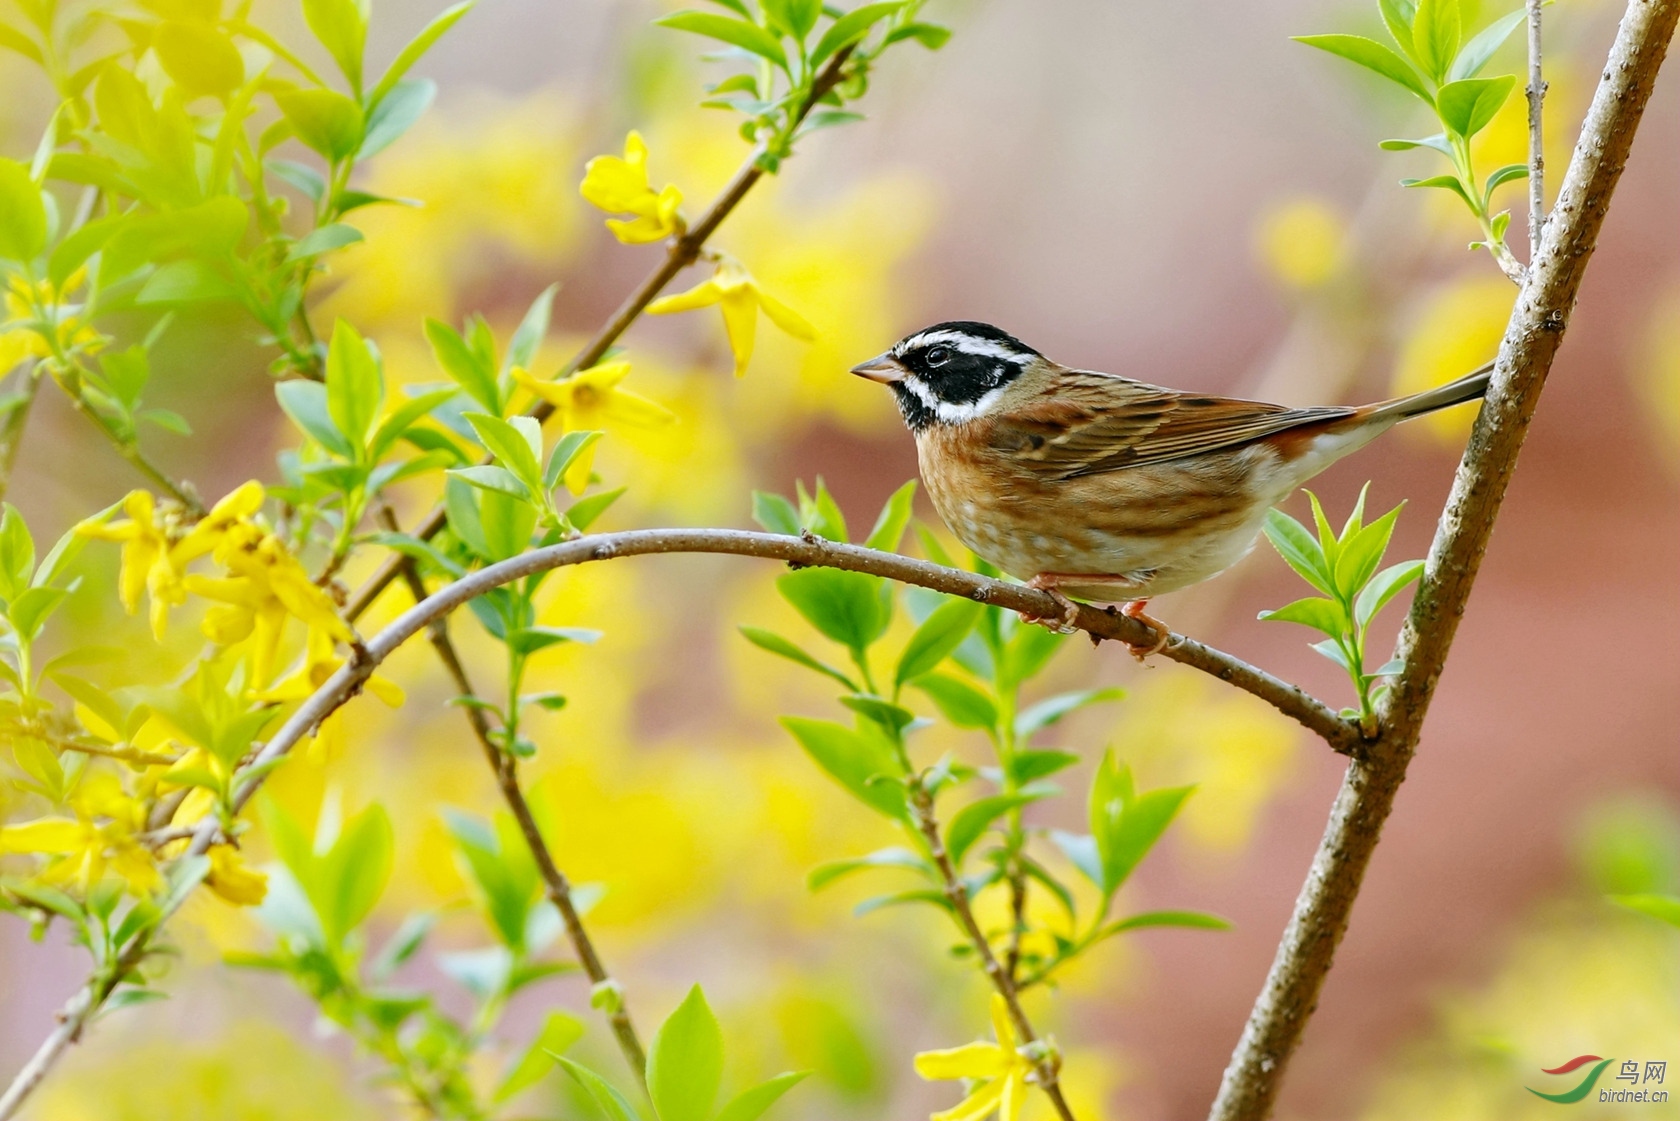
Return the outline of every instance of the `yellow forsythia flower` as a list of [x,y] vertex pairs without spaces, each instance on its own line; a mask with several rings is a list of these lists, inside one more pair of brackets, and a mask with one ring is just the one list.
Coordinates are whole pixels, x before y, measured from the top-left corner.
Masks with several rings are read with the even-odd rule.
[[[654,428],[676,422],[676,415],[657,402],[617,387],[631,371],[630,362],[620,360],[596,365],[564,379],[545,381],[537,379],[520,367],[512,371],[513,380],[541,399],[553,404],[564,431],[605,429],[610,423],[639,428]],[[581,493],[588,485],[594,456],[593,443],[576,456],[565,473],[564,482],[573,494]]]
[[[272,688],[258,694],[256,699],[283,703],[304,701],[344,665],[345,659],[337,655],[333,639],[326,631],[315,627],[308,632],[306,652],[302,662],[286,677],[275,683]],[[345,709],[341,706],[320,723],[311,742],[312,757],[330,756],[343,739],[343,716]],[[392,680],[375,673],[364,682],[365,689],[392,708],[400,707],[406,699],[403,689]]]
[[979,1083],[964,1100],[951,1109],[931,1115],[931,1121],[979,1121],[995,1112],[1001,1121],[1017,1121],[1026,1098],[1028,1076],[1033,1073],[1033,1064],[1018,1051],[1019,1041],[1009,1017],[1007,1005],[1000,995],[993,994],[990,1011],[997,1043],[979,1041],[957,1048],[919,1053],[915,1058],[915,1069],[922,1078],[930,1080],[973,1080]]
[[171,542],[169,519],[161,517],[154,498],[148,491],[133,491],[121,502],[129,520],[110,524],[95,519],[78,524],[77,532],[84,536],[123,543],[118,593],[127,612],[137,614],[142,590],[150,596],[150,623],[155,637],[162,639],[166,626],[169,607],[184,604],[187,590],[182,580],[188,563],[213,550],[230,528],[256,513],[265,498],[262,486],[249,481],[217,502],[210,512],[179,539]]
[[208,887],[227,902],[240,906],[254,906],[263,903],[267,889],[267,875],[246,865],[238,851],[229,845],[216,845],[209,849],[210,869],[205,882]]
[[[86,278],[85,269],[78,269],[67,278],[62,289],[55,289],[49,280],[40,280],[32,285],[19,274],[13,274],[8,280],[4,298],[5,318],[0,323],[0,376],[27,358],[48,358],[57,350],[65,351],[79,348],[85,353],[95,353],[104,346],[104,337],[79,317],[80,306],[66,302],[64,296],[82,285]],[[44,325],[52,335],[40,333]]]
[[76,818],[46,818],[0,827],[0,853],[31,853],[60,857],[43,869],[40,878],[47,882],[72,884],[83,894],[109,873],[121,879],[133,894],[150,894],[164,883],[155,865],[152,852],[137,838],[146,828],[146,807],[122,789],[121,781],[110,772],[98,771],[87,776],[69,801]]
[[785,304],[766,293],[742,265],[730,258],[721,256],[713,277],[686,292],[658,299],[647,307],[648,314],[668,314],[718,304],[721,309],[737,376],[743,376],[754,348],[757,314],[760,309],[779,327],[790,335],[803,341],[812,341],[816,334],[809,322]]
[[631,220],[608,218],[605,224],[622,243],[631,244],[654,242],[684,231],[687,225],[679,209],[683,194],[674,185],[668,184],[657,193],[650,187],[647,171],[648,149],[639,132],[632,131],[627,135],[624,157],[600,156],[589,161],[579,190],[585,199],[606,213],[635,215]]

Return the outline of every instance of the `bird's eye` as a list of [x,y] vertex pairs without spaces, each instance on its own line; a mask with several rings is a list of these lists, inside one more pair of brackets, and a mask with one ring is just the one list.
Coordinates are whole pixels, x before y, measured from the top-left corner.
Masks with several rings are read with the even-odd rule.
[[951,357],[950,350],[943,346],[937,346],[928,350],[924,357],[925,363],[932,368],[945,364]]

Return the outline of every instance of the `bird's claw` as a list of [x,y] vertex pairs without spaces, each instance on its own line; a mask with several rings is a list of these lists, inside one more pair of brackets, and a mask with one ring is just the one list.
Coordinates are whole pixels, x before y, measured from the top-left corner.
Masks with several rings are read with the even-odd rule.
[[1048,595],[1061,609],[1059,616],[1038,616],[1024,613],[1021,617],[1024,622],[1043,626],[1055,633],[1064,634],[1076,633],[1078,629],[1076,623],[1079,609],[1079,605],[1060,592],[1053,584],[1041,581],[1036,577],[1026,585]]
[[1140,662],[1145,661],[1148,657],[1161,651],[1170,643],[1172,636],[1170,629],[1161,621],[1143,612],[1148,601],[1132,601],[1124,605],[1121,609],[1122,614],[1144,624],[1153,632],[1153,642],[1147,645],[1129,642],[1124,643],[1129,653]]

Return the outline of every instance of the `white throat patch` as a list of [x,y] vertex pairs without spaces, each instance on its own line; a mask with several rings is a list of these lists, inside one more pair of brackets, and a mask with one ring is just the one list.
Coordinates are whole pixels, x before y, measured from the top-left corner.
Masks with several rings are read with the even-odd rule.
[[903,379],[900,384],[943,422],[957,424],[973,420],[988,412],[1008,388],[1008,383],[990,390],[973,402],[955,403],[938,398],[929,387],[914,374]]

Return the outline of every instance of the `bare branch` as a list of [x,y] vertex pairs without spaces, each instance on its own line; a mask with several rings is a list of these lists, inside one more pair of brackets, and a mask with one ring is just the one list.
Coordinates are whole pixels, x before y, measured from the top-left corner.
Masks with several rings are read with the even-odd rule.
[[1253,1121],[1271,1114],[1285,1069],[1313,1010],[1381,830],[1420,737],[1423,721],[1493,528],[1493,524],[1578,292],[1584,271],[1680,14],[1680,0],[1632,0],[1617,35],[1554,210],[1508,325],[1490,388],[1440,521],[1422,582],[1398,645],[1405,667],[1381,708],[1381,735],[1348,768],[1327,828],[1267,978],[1223,1079],[1210,1115],[1216,1121]]
[[1529,80],[1527,87],[1529,150],[1529,255],[1531,264],[1538,256],[1545,219],[1543,182],[1544,166],[1542,109],[1547,87],[1543,77],[1542,54],[1542,9],[1544,0],[1526,0],[1526,9]]
[[[967,888],[949,857],[940,834],[931,796],[918,778],[910,785],[909,800],[911,813],[939,872],[944,892],[959,926],[972,945],[981,968],[1005,1002],[1013,1025],[1024,1046],[1040,1041],[1019,1000],[1017,987],[1010,973],[999,961],[973,913]],[[1035,1063],[1037,1081],[1048,1097],[1062,1121],[1075,1121],[1059,1083],[1059,1058],[1047,1054]]]

